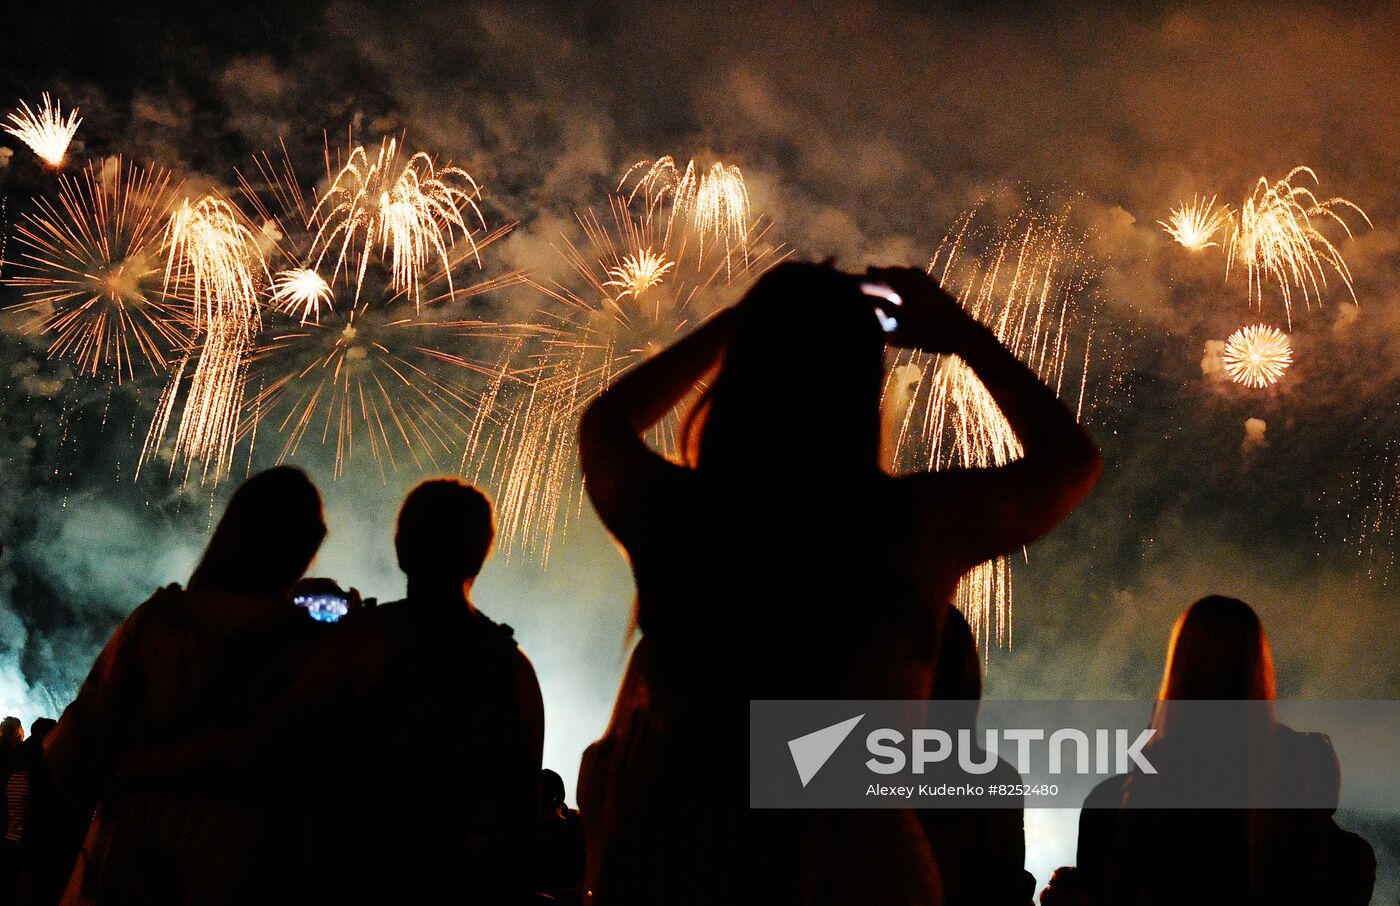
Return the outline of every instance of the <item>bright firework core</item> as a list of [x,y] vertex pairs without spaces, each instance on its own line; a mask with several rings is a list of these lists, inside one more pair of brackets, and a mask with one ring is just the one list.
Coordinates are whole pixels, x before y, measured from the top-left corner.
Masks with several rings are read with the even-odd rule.
[[1208,200],[1193,196],[1192,202],[1173,209],[1168,221],[1158,221],[1172,239],[1187,249],[1195,251],[1218,245],[1213,238],[1231,219],[1232,213],[1228,206],[1216,207],[1216,199],[1214,195]]
[[8,117],[9,124],[4,130],[27,145],[39,158],[52,167],[58,168],[63,162],[72,138],[81,122],[76,109],[71,110],[66,119],[62,115],[61,102],[53,103],[47,91],[38,110],[32,110],[27,103],[21,101],[21,109],[13,112]]
[[1227,339],[1223,356],[1224,367],[1232,381],[1253,388],[1262,388],[1276,384],[1292,362],[1293,353],[1287,335],[1271,326],[1261,324],[1243,328],[1237,331]]

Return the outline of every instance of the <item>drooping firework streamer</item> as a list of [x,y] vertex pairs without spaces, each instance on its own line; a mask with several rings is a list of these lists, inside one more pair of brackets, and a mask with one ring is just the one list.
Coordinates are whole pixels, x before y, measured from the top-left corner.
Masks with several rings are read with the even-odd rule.
[[226,198],[208,193],[192,203],[186,199],[176,208],[167,225],[166,287],[174,286],[192,302],[192,322],[199,344],[182,359],[162,397],[142,451],[142,465],[160,450],[183,390],[171,459],[172,473],[182,459],[186,465],[186,478],[198,469],[201,480],[221,478],[231,467],[246,383],[248,358],[261,322],[260,288],[268,283],[266,266],[254,235],[241,212]]
[[[1066,210],[1053,217],[1023,212],[998,229],[981,227],[976,210],[964,215],[939,245],[928,271],[1008,348],[1082,415],[1089,372],[1092,324],[1088,266]],[[905,471],[995,467],[1009,463],[1023,455],[1021,445],[988,391],[960,359],[905,350],[893,356],[885,387],[886,451],[891,469]],[[967,616],[986,652],[988,642],[1010,644],[1013,601],[1009,560],[1003,556],[973,568],[959,583],[954,602]]]
[[1227,279],[1234,262],[1238,259],[1246,269],[1250,302],[1262,310],[1266,282],[1274,282],[1282,299],[1287,323],[1291,330],[1294,292],[1301,293],[1305,307],[1322,298],[1329,271],[1342,283],[1355,304],[1351,273],[1338,247],[1317,229],[1320,223],[1330,221],[1339,225],[1349,239],[1353,232],[1340,212],[1348,209],[1371,226],[1369,218],[1361,208],[1344,198],[1318,199],[1311,189],[1294,182],[1305,175],[1318,185],[1316,173],[1308,167],[1297,167],[1273,184],[1261,176],[1252,194],[1243,201],[1227,247]]

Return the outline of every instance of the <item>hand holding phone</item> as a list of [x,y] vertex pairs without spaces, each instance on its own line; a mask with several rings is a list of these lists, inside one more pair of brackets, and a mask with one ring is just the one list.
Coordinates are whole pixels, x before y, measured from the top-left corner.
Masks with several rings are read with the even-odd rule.
[[900,268],[869,268],[861,281],[862,290],[868,293],[878,289],[885,315],[892,314],[887,306],[896,308],[898,315],[890,342],[938,354],[957,353],[979,328],[978,322],[926,272],[919,268],[904,267]]
[[861,291],[867,295],[883,301],[875,303],[874,310],[882,329],[887,334],[891,334],[899,330],[899,322],[893,313],[902,305],[902,297],[887,284],[869,281],[861,281],[860,286]]
[[353,588],[348,591],[344,590],[333,579],[309,577],[301,580],[293,587],[291,603],[306,610],[310,617],[320,622],[336,622],[362,605],[359,593]]

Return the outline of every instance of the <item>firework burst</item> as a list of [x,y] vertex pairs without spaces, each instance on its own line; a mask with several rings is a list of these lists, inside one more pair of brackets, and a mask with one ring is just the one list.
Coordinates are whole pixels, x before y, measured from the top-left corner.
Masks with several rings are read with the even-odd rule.
[[[507,551],[519,550],[547,560],[552,542],[563,536],[583,501],[577,468],[576,427],[581,410],[625,370],[673,342],[693,325],[719,308],[746,281],[781,259],[785,253],[767,240],[768,227],[762,219],[743,225],[748,244],[746,257],[731,257],[721,243],[702,244],[693,227],[656,200],[621,194],[610,196],[608,216],[600,217],[591,210],[577,215],[583,242],[565,239],[559,250],[572,272],[568,284],[536,284],[545,296],[538,336],[523,344],[519,374],[524,384],[512,394],[512,402],[496,404],[503,422],[494,456],[462,461],[464,470],[495,487],[498,518]],[[674,412],[651,430],[647,440],[666,456],[679,454],[679,418]]]
[[[990,231],[975,228],[976,211],[964,216],[939,246],[928,271],[975,317],[992,329],[1004,344],[1059,394],[1076,393],[1078,414],[1082,415],[1089,368],[1091,325],[1082,299],[1088,280],[1078,238],[1070,233],[1067,210],[1054,219],[1022,214],[1003,229]],[[1022,446],[986,388],[960,359],[905,350],[896,354],[885,387],[886,451],[892,468],[902,471],[996,467],[1021,457]],[[1004,556],[980,565],[963,577],[953,602],[966,614],[980,640],[1008,644],[1011,637],[1012,596],[1009,562]]]
[[310,321],[319,321],[321,310],[333,302],[334,294],[330,286],[318,272],[310,268],[298,267],[280,271],[273,277],[272,292],[274,304],[280,310],[298,315],[303,323]]
[[408,294],[416,306],[421,302],[420,280],[429,261],[436,259],[450,280],[449,254],[455,238],[464,239],[476,255],[473,225],[486,226],[477,202],[480,188],[468,172],[456,167],[436,168],[431,157],[422,151],[405,158],[396,139],[384,139],[373,161],[363,146],[355,146],[311,214],[316,226],[316,271],[329,255],[334,260],[331,282],[343,271],[354,269],[356,292],[362,287],[369,262],[376,252],[388,260],[391,290]]
[[1214,239],[1221,229],[1230,223],[1233,213],[1228,206],[1217,207],[1215,195],[1208,200],[1197,196],[1188,204],[1172,209],[1169,220],[1158,222],[1173,240],[1189,250],[1196,251],[1219,245]]
[[1293,182],[1304,175],[1318,185],[1317,175],[1308,167],[1298,167],[1273,184],[1262,178],[1242,205],[1228,246],[1227,275],[1236,257],[1245,264],[1251,302],[1261,309],[1265,283],[1271,280],[1278,285],[1290,329],[1294,292],[1301,292],[1305,308],[1322,296],[1329,270],[1343,283],[1355,303],[1351,274],[1338,248],[1317,229],[1318,222],[1334,221],[1351,237],[1353,231],[1339,212],[1348,208],[1370,225],[1369,217],[1356,204],[1341,198],[1319,200],[1311,190]]
[[1276,384],[1293,360],[1292,348],[1287,335],[1271,326],[1261,324],[1243,328],[1237,331],[1226,340],[1222,361],[1226,372],[1233,382],[1252,388],[1262,388]]
[[17,225],[16,240],[22,250],[14,264],[19,273],[3,282],[22,291],[25,300],[8,307],[28,316],[20,330],[46,338],[48,356],[70,360],[79,374],[109,377],[119,382],[135,377],[136,362],[141,359],[153,374],[165,371],[190,338],[191,314],[188,305],[165,291],[163,265],[166,253],[163,221],[172,201],[170,173],[157,169],[147,169],[113,158],[87,166],[76,179],[60,175],[57,200],[38,199],[35,212],[26,213]]
[[67,117],[63,116],[61,102],[52,102],[46,91],[42,96],[43,100],[38,110],[32,110],[26,102],[20,101],[20,109],[10,113],[5,131],[27,145],[38,157],[51,167],[57,168],[62,164],[73,136],[81,122],[76,108],[70,111]]
[[700,253],[703,258],[705,241],[723,246],[727,268],[732,265],[734,256],[746,259],[752,216],[747,188],[742,173],[737,166],[715,162],[708,171],[699,169],[692,159],[683,171],[669,155],[651,161],[641,161],[628,170],[618,187],[620,193],[634,174],[638,174],[628,194],[629,205],[641,200],[650,214],[665,208],[665,239],[668,243],[675,231],[688,231],[700,245]]
[[363,452],[385,473],[405,465],[433,469],[469,453],[488,431],[492,399],[511,378],[503,351],[523,328],[463,316],[467,299],[524,282],[518,271],[470,283],[455,278],[511,228],[471,231],[439,268],[414,276],[412,289],[397,285],[393,246],[375,245],[369,260],[356,262],[355,270],[318,271],[315,256],[324,239],[314,205],[308,201],[284,150],[280,163],[265,154],[257,156],[258,186],[240,173],[240,194],[260,226],[258,234],[279,271],[273,279],[264,329],[250,360],[250,395],[241,430],[252,445],[270,433],[276,437],[279,462],[296,457],[308,444],[334,450],[334,475],[343,475]]

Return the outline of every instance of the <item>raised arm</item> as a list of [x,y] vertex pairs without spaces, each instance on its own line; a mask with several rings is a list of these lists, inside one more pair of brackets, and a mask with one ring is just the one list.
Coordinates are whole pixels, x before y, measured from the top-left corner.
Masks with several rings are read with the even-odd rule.
[[896,344],[961,358],[987,389],[1022,445],[1024,457],[1000,468],[963,469],[910,477],[909,486],[928,499],[920,508],[943,521],[952,513],[961,514],[955,531],[938,532],[944,539],[956,537],[969,566],[1011,551],[1039,537],[1063,519],[1092,489],[1102,473],[1102,458],[1096,445],[1060,400],[984,326],[975,320],[927,274],[915,268],[870,270],[869,279],[889,285],[904,301],[895,309],[898,327],[890,339]]
[[649,449],[643,440],[644,432],[668,413],[719,363],[732,330],[735,309],[728,309],[717,314],[685,338],[623,374],[587,407],[579,424],[579,448],[585,486],[604,523],[618,536],[627,531],[629,522],[636,514],[629,504],[635,504],[651,483],[662,479],[676,467]]

